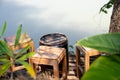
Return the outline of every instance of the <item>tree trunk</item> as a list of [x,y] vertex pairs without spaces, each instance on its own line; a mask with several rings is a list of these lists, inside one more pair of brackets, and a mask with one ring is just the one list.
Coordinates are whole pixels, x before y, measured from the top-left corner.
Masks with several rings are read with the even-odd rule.
[[120,0],[116,0],[113,7],[113,12],[112,13],[110,25],[109,32],[120,32]]

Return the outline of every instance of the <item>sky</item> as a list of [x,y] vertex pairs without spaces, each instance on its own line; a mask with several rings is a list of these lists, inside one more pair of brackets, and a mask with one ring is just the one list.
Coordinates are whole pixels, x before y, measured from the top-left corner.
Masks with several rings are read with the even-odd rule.
[[65,0],[0,0],[0,29],[5,20],[6,22],[7,20],[7,28],[5,37],[6,36],[7,36],[15,34],[16,31],[19,24],[22,24],[23,26],[23,31],[25,31],[29,33],[34,40],[39,42],[39,38],[43,35],[48,33],[59,32],[66,34],[68,37],[70,44],[74,44],[75,42],[76,41],[82,38],[90,36],[97,34],[104,33],[108,32],[110,22],[110,18],[112,11],[112,9],[108,10],[108,14],[100,13],[99,15],[99,11],[102,6],[110,0],[107,0]]

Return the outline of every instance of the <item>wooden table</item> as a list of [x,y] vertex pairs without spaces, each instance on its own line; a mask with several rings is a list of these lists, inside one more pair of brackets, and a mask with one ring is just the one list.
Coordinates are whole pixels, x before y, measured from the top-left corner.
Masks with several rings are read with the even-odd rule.
[[[30,38],[28,34],[27,33],[24,40],[22,39],[24,35],[22,34],[21,34],[19,42],[19,43],[20,44],[15,47],[14,48],[15,43],[14,45],[15,41],[15,37],[17,36],[13,35],[15,36],[9,36],[4,38],[4,39],[10,48],[11,50],[16,51],[14,50],[19,50],[23,48],[24,48],[29,45],[30,46],[29,53],[30,51],[33,52],[34,50],[34,43],[31,38]],[[17,67],[14,65],[12,65],[12,70],[13,72],[17,70],[23,69],[25,67],[23,66],[17,66]]]
[[[67,74],[66,69],[67,71],[66,64],[66,50],[64,48],[60,48],[47,46],[39,46],[35,52],[36,52],[35,55],[30,58],[30,61],[33,66],[36,73],[37,75],[37,71],[36,64],[44,65],[48,65],[53,66],[53,70],[54,78],[59,78],[59,64],[62,60],[62,78],[65,80],[66,80],[67,76]],[[42,69],[42,66],[41,67]]]
[[93,56],[99,55],[102,54],[98,51],[94,49],[89,48],[81,46],[80,48],[80,46],[76,46],[76,65],[77,77],[79,78],[81,74],[79,73],[81,72],[80,70],[81,64],[80,65],[80,60],[81,54],[80,53],[81,51],[84,56],[84,69],[85,73],[89,68],[90,64],[90,57]]

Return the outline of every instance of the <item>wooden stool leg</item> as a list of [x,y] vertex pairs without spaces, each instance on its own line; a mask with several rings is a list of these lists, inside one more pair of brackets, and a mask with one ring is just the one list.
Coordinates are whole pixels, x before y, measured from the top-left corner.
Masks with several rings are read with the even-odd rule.
[[80,51],[76,46],[76,67],[77,77],[80,78],[80,68],[79,70],[80,64]]
[[59,65],[56,60],[53,66],[53,71],[54,69],[53,73],[54,71],[54,78],[59,78]]
[[85,72],[89,69],[89,65],[90,61],[89,58],[89,54],[87,53],[85,53]]
[[66,57],[65,55],[63,59],[62,70],[62,76],[64,79],[65,80],[67,79],[67,67],[66,63],[67,65],[66,61]]
[[31,46],[31,50],[33,53],[34,49],[34,42],[32,40],[30,46]]

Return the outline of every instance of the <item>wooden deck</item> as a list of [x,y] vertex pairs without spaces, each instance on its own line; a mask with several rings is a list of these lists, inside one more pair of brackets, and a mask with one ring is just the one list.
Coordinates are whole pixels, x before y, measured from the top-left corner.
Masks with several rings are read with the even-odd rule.
[[[69,70],[67,75],[67,80],[81,80],[76,77],[76,56],[69,56]],[[19,79],[22,76],[24,78],[26,77],[26,78],[29,78],[28,73],[26,72],[26,70],[23,69],[23,70],[16,71],[16,75],[19,75],[19,76],[16,76],[16,78],[18,78],[18,80],[19,80]],[[44,72],[42,76],[41,72],[40,72],[41,70],[38,70],[37,80],[42,80],[42,77],[44,79],[44,75],[46,77],[46,80],[48,80],[47,78],[50,78],[50,76],[47,75],[52,75],[47,73],[46,75]],[[0,78],[0,80],[5,80],[5,79]],[[20,73],[23,73],[24,75],[21,74]],[[39,66],[39,68],[41,67]],[[32,80],[32,79],[29,79]],[[51,70],[52,71],[52,70]],[[6,80],[7,80],[7,79]],[[61,79],[60,80],[61,80]]]
[[76,56],[70,55],[69,58],[69,69],[67,77],[67,80],[79,80],[76,76]]

